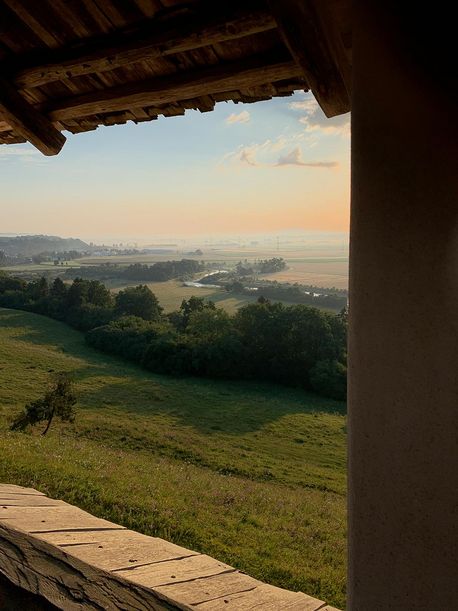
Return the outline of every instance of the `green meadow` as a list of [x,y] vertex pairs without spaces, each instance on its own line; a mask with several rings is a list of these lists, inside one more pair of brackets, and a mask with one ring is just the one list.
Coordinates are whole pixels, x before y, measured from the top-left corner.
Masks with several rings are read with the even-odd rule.
[[[85,344],[83,335],[65,325],[44,317],[14,310],[0,309],[0,481],[33,487],[81,507],[99,516],[211,555],[271,584],[316,596],[342,609],[345,605],[345,558],[346,554],[345,509],[346,420],[344,404],[294,389],[264,384],[205,380],[196,378],[175,378],[151,374],[119,359],[95,351]],[[25,433],[9,432],[10,416],[43,393],[50,374],[62,371],[72,372],[78,396],[77,417],[74,424],[53,424],[47,437],[40,436],[41,428]]]

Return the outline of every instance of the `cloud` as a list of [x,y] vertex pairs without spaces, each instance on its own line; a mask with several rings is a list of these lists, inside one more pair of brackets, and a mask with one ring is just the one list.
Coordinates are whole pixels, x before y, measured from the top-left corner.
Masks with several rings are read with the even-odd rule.
[[42,155],[37,149],[31,147],[31,145],[23,144],[12,144],[8,145],[0,145],[0,159],[3,161],[16,161],[30,163],[41,164],[45,162],[47,158]]
[[287,141],[282,135],[274,140],[268,139],[261,143],[253,143],[249,145],[241,145],[236,150],[226,154],[221,161],[219,165],[246,166],[258,167],[267,164],[273,153],[280,151],[287,145]]
[[[339,165],[337,161],[307,161],[303,159],[303,155],[300,146],[294,146],[302,138],[295,135],[289,137],[281,136],[274,140],[269,139],[261,143],[256,143],[241,146],[236,150],[225,155],[219,165],[235,167],[277,167],[290,165],[317,168],[333,168]],[[291,146],[295,147],[283,155],[278,156],[278,153]]]
[[253,166],[258,166],[259,164],[256,159],[256,151],[254,147],[244,147],[240,152],[238,159],[243,163]]
[[298,145],[288,153],[279,157],[276,166],[285,166],[290,165],[310,167],[329,168],[333,168],[339,166],[338,162],[334,161],[313,161],[307,162],[303,160],[302,151]]
[[250,121],[250,113],[246,110],[244,110],[237,114],[235,113],[230,114],[227,118],[225,122],[227,123],[225,124],[231,125],[237,123],[246,123]]
[[292,110],[301,112],[302,116],[299,118],[299,122],[305,126],[305,131],[311,133],[315,132],[326,135],[335,135],[345,137],[350,137],[350,118],[349,113],[330,118],[327,118],[316,101],[310,93],[306,93],[303,100],[290,103],[289,108]]

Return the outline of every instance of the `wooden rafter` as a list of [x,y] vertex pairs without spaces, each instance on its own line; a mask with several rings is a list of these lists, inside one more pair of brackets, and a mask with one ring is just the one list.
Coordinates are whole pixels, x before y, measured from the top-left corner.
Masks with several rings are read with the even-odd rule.
[[152,19],[147,25],[136,31],[116,34],[88,42],[75,48],[60,49],[49,52],[41,62],[18,68],[13,77],[16,84],[22,88],[32,88],[63,79],[78,77],[87,74],[112,70],[132,63],[176,54],[274,29],[277,25],[271,14],[264,11],[239,11],[228,14],[221,11],[215,2],[213,9],[197,16],[162,19]]
[[43,2],[27,2],[23,0],[0,0],[1,21],[6,23],[0,29],[0,143],[31,141],[46,154],[57,154],[65,140],[59,129],[77,133],[128,121],[150,121],[159,115],[170,116],[184,113],[186,108],[196,108],[203,112],[213,109],[215,103],[222,100],[252,102],[290,94],[297,89],[311,89],[325,113],[330,117],[350,110],[351,56],[351,9],[349,0],[165,0],[90,0]]
[[81,117],[145,106],[159,105],[221,92],[247,89],[268,83],[299,77],[300,71],[295,61],[268,62],[265,57],[256,57],[242,61],[226,63],[185,72],[180,72],[169,75],[109,88],[60,100],[44,107],[53,121],[64,121]]
[[45,155],[56,155],[60,151],[66,140],[65,136],[58,130],[46,116],[38,111],[25,100],[7,80],[0,78],[0,119],[16,131],[15,132],[30,142]]
[[325,0],[268,0],[269,7],[277,22],[280,31],[286,44],[297,63],[301,68],[316,98],[324,112],[330,117],[350,111],[350,68],[343,49],[343,45],[335,26],[327,13]]

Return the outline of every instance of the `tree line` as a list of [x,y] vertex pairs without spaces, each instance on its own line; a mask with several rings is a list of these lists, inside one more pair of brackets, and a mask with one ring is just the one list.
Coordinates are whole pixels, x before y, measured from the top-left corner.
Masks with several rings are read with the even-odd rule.
[[274,258],[256,260],[250,264],[246,259],[245,262],[239,261],[236,266],[235,270],[238,276],[248,276],[257,273],[265,274],[278,272],[286,269],[286,261],[281,257],[272,257]]
[[314,291],[329,291],[325,289],[304,290],[301,285],[293,284],[263,281],[261,282],[256,281],[252,282],[252,287],[246,287],[244,283],[237,279],[236,281],[225,284],[226,291],[241,294],[253,295],[253,290],[267,298],[280,301],[290,301],[317,307],[319,306],[328,308],[341,310],[346,307],[347,301],[347,295],[345,291],[326,292],[326,293]]
[[69,269],[65,274],[70,277],[94,278],[99,278],[108,279],[113,278],[140,281],[165,281],[177,278],[191,277],[196,273],[203,271],[205,267],[203,263],[190,259],[184,259],[180,260],[162,261],[150,265],[135,263],[125,267],[113,264],[97,265],[90,265],[75,270]]
[[176,375],[193,375],[217,378],[265,380],[293,386],[299,386],[336,399],[344,399],[346,394],[346,316],[344,311],[339,315],[330,314],[301,304],[286,306],[281,303],[273,303],[262,297],[255,303],[242,307],[233,315],[196,296],[184,301],[176,312],[165,314],[156,297],[146,285],[125,288],[114,295],[100,281],[76,278],[70,286],[57,277],[51,284],[44,278],[30,282],[0,274],[0,306],[27,310],[55,318],[85,332],[87,342],[97,349],[129,359],[151,371]]

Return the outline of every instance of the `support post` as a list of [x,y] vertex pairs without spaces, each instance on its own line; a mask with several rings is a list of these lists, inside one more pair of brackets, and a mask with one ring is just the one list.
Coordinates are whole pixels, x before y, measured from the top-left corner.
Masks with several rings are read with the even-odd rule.
[[354,611],[458,609],[457,511],[458,433],[458,109],[454,95],[456,84],[451,15],[448,10],[425,10],[418,5],[407,15],[398,2],[372,3],[356,1],[354,13],[352,132],[352,201],[350,275],[349,482],[349,610]]

